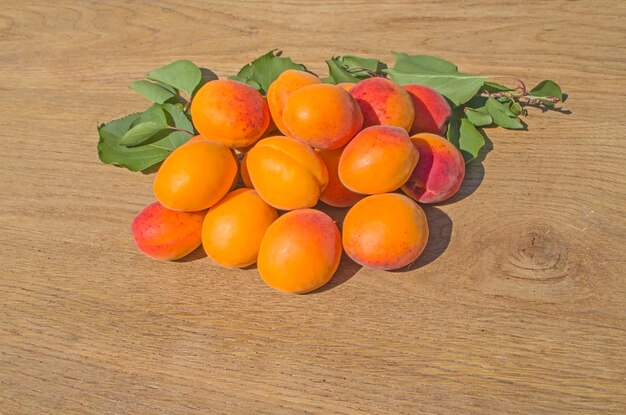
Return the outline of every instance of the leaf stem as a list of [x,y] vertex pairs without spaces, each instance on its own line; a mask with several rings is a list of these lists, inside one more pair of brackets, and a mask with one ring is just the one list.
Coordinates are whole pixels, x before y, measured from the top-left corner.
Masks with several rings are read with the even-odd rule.
[[356,67],[343,68],[347,71],[350,72],[357,72],[361,71],[365,72],[371,77],[384,77],[384,74],[382,75],[376,72],[364,67],[358,67],[354,66]]
[[184,129],[176,127],[170,126],[166,127],[169,129],[178,131],[186,133],[192,136],[194,135],[194,133]]
[[524,96],[527,92],[527,88],[524,82],[519,78],[513,76],[509,76],[503,75],[505,76],[493,75],[488,75],[484,77],[486,78],[493,79],[505,79],[514,80],[519,84],[517,88],[515,89],[520,89]]

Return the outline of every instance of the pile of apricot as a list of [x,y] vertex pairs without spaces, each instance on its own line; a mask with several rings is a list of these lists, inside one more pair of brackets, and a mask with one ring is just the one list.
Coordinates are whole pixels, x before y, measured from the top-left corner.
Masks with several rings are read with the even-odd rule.
[[[413,263],[423,251],[428,241],[429,231],[426,214],[418,203],[437,203],[449,198],[459,189],[465,173],[464,160],[457,148],[443,137],[451,112],[448,102],[436,91],[424,85],[400,85],[381,77],[365,79],[356,84],[327,84],[308,72],[287,69],[271,84],[265,97],[248,85],[232,80],[209,81],[194,96],[191,106],[192,121],[199,134],[172,152],[159,169],[154,182],[156,201],[141,211],[131,224],[134,241],[141,252],[155,259],[172,260],[183,257],[202,245],[208,257],[221,266],[236,268],[257,264],[259,274],[269,286],[284,292],[303,293],[317,289],[329,281],[338,268],[343,251],[358,264],[383,270],[399,269]],[[314,208],[321,202],[334,207],[349,208],[340,229],[327,214]]]

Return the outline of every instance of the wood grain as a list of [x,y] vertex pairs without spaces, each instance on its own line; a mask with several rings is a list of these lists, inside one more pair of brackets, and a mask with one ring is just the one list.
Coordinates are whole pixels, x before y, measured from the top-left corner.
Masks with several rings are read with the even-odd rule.
[[[428,2],[304,1],[192,2],[58,1],[38,2],[1,0],[0,5],[0,141],[0,414],[410,413],[462,414],[626,414],[626,202],[624,102],[626,98],[626,3],[620,1]],[[570,97],[565,105],[572,114],[530,112],[528,132],[489,130],[491,152],[471,167],[457,202],[427,209],[433,234],[425,254],[410,271],[390,273],[361,269],[346,260],[328,288],[306,296],[284,296],[265,287],[255,270],[224,270],[197,254],[190,262],[158,263],[136,253],[128,231],[132,216],[152,200],[150,177],[98,163],[95,125],[147,106],[127,85],[151,69],[179,58],[188,58],[223,75],[231,74],[254,57],[276,46],[319,73],[324,71],[324,60],[337,53],[391,58],[391,50],[434,54],[450,59],[467,72],[520,77],[533,84],[545,78],[558,80]]]

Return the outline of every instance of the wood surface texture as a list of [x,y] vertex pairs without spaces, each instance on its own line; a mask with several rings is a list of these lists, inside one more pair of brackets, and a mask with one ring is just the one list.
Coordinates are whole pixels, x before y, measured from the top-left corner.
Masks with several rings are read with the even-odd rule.
[[[626,414],[626,127],[626,1],[428,1],[254,1],[242,2],[14,1],[0,0],[0,414],[274,414],[291,413],[354,414]],[[543,79],[556,79],[570,98],[564,105],[572,113],[529,111],[529,131],[489,130],[490,150],[472,165],[456,202],[427,208],[432,235],[427,250],[414,267],[401,273],[363,269],[344,258],[341,269],[326,289],[304,296],[284,295],[267,288],[254,269],[230,270],[215,266],[198,251],[185,261],[162,264],[137,253],[128,230],[134,214],[153,200],[152,177],[99,163],[96,125],[149,105],[127,85],[160,65],[185,57],[224,76],[274,47],[319,73],[325,73],[324,60],[337,53],[376,56],[392,62],[391,51],[434,54],[456,62],[464,72],[520,77],[532,85]],[[329,211],[340,221],[340,210]]]

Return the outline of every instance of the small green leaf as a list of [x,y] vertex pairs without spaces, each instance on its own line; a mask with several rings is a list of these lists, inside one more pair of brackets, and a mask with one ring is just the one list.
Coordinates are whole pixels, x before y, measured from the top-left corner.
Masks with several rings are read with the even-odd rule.
[[466,164],[473,160],[478,156],[480,151],[485,144],[485,139],[479,130],[466,118],[462,118],[461,120],[459,136],[459,147],[464,158]]
[[519,102],[515,102],[511,105],[510,110],[510,112],[516,116],[523,115],[523,116],[527,116],[527,110],[523,108]]
[[326,61],[329,71],[330,78],[334,81],[333,83],[347,82],[356,83],[363,79],[378,75],[383,75],[387,65],[377,59],[347,55],[345,56],[336,56],[331,59]]
[[476,109],[470,108],[466,108],[465,113],[469,121],[476,126],[484,126],[492,124],[493,122],[492,116],[485,112],[484,108]]
[[280,56],[281,52],[275,49],[261,56],[243,67],[236,75],[229,78],[235,80],[248,84],[258,90],[265,96],[270,84],[283,72],[289,69],[293,69],[297,70],[306,71],[305,65],[295,63],[292,59]]
[[451,142],[459,149],[459,143],[461,118],[462,112],[457,107],[453,112],[451,117],[449,121],[448,128],[446,134],[446,138]]
[[330,77],[333,81],[332,83],[338,84],[344,82],[351,83],[355,83],[359,82],[359,79],[351,74],[344,68],[340,65],[338,61],[334,59],[327,60],[326,62],[329,69],[329,73]]
[[[189,140],[194,134],[193,125],[187,116],[182,110],[179,104],[164,104],[160,106],[152,106],[146,112],[134,114],[99,126],[98,131],[100,138],[98,145],[98,152],[100,159],[103,163],[116,165],[125,167],[132,171],[144,171],[164,160],[172,151]],[[161,131],[152,136],[147,138],[139,145],[128,147],[120,143],[122,137],[132,129],[142,125],[141,118],[152,119],[158,119],[156,108],[160,108],[168,124],[161,127]],[[167,126],[186,131],[173,130]],[[155,124],[155,121],[147,121]],[[139,129],[148,128],[144,126]]]
[[387,68],[387,65],[379,60],[374,58],[367,58],[351,55],[346,55],[337,57],[337,60],[354,75],[358,77],[371,77],[371,75],[364,71],[359,72],[358,68],[363,68],[379,75],[383,75],[383,70]]
[[143,122],[136,125],[127,131],[119,140],[119,144],[129,147],[139,145],[167,129],[167,125],[160,124],[147,121],[149,122]]
[[394,69],[399,72],[407,73],[436,74],[458,74],[458,70],[457,66],[450,62],[437,57],[426,55],[408,55],[405,53],[394,53],[395,59]]
[[518,117],[508,115],[507,112],[509,111],[508,106],[505,105],[492,98],[488,98],[485,107],[486,111],[490,114],[493,119],[493,122],[498,125],[508,129],[524,129],[523,125]]
[[481,88],[485,81],[484,77],[463,74],[459,73],[451,74],[435,74],[409,73],[399,72],[395,68],[387,70],[392,80],[400,84],[412,84],[414,83],[427,85],[433,88],[450,100],[456,106],[462,105],[471,99]]
[[164,104],[162,107],[165,113],[167,121],[167,125],[171,126],[187,131],[191,134],[193,134],[195,130],[191,121],[184,111],[182,109],[180,105],[176,104]]
[[158,81],[182,91],[186,92],[190,97],[202,80],[202,74],[200,69],[192,62],[188,60],[179,60],[150,72],[148,73],[147,78],[156,81]]
[[521,114],[523,113],[523,109],[519,102],[515,102],[509,107],[510,112],[516,116]]
[[157,83],[144,80],[140,80],[134,82],[130,84],[130,88],[134,90],[139,93],[150,101],[154,103],[161,104],[172,98],[177,94],[169,90],[163,86]]
[[141,114],[139,118],[133,123],[132,127],[142,122],[153,122],[159,125],[165,126],[168,125],[168,122],[162,105],[158,104],[154,104]]
[[529,94],[535,96],[540,97],[544,97],[549,98],[554,97],[562,101],[563,97],[562,91],[559,85],[553,81],[549,80],[544,80],[536,86],[529,91]]
[[164,160],[169,153],[167,149],[149,146],[133,147],[131,148],[119,145],[119,140],[124,133],[129,129],[131,125],[141,114],[132,114],[123,118],[98,126],[99,141],[98,144],[98,154],[101,161],[106,164],[111,164],[125,167],[132,171],[139,171],[144,170]]

